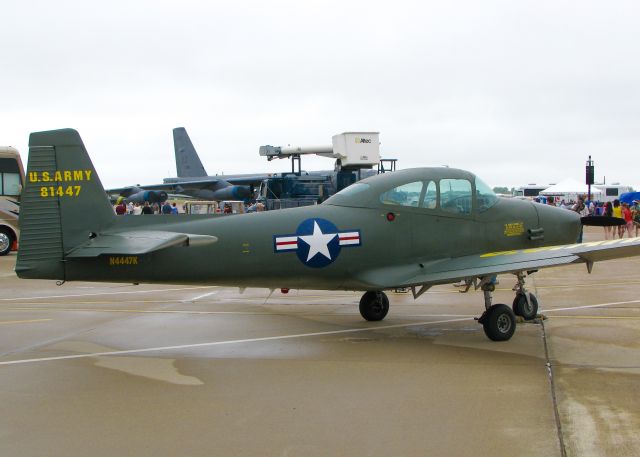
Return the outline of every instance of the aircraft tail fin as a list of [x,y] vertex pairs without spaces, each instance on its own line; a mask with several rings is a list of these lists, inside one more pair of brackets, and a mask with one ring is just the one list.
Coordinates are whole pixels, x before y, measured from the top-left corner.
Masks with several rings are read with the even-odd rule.
[[206,177],[207,174],[197,153],[184,127],[180,127],[173,129],[174,149],[176,162],[177,176],[181,178]]
[[21,230],[16,272],[21,278],[65,279],[64,257],[75,247],[89,239],[115,222],[116,217],[78,132],[70,129],[31,133],[29,143],[29,153],[26,180],[21,199],[20,226]]

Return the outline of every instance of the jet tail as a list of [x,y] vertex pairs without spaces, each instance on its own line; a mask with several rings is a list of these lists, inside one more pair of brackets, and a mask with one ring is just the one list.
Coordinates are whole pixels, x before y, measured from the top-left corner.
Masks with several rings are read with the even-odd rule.
[[174,147],[175,153],[177,176],[181,178],[206,177],[207,174],[197,153],[184,127],[174,128],[173,131]]
[[26,180],[21,199],[20,224],[21,230],[16,272],[20,278],[65,279],[65,256],[75,247],[87,241],[114,223],[116,217],[78,132],[70,129],[31,133],[29,143],[29,153]]

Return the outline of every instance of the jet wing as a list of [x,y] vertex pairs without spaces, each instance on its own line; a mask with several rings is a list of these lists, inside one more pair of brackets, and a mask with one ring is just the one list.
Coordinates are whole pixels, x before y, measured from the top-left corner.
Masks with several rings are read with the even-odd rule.
[[96,257],[103,254],[124,255],[141,255],[175,246],[199,246],[213,243],[217,241],[216,236],[145,230],[147,231],[137,231],[121,232],[110,234],[102,234],[75,248],[65,256],[69,258]]
[[593,262],[640,255],[640,237],[619,240],[614,240],[509,251],[488,253],[476,255],[442,259],[415,265],[404,265],[365,271],[356,275],[357,279],[368,287],[383,289],[408,286],[445,284],[461,280],[505,273],[513,273],[575,263],[587,263],[590,271]]
[[188,180],[182,180],[175,182],[166,182],[162,184],[151,185],[149,186],[144,186],[145,189],[154,190],[173,190],[183,188],[196,188],[200,189],[215,188],[220,186],[220,184],[226,185],[230,184],[228,182],[222,179],[214,178],[209,179],[197,180],[186,181]]
[[173,191],[178,188],[183,187],[195,187],[204,189],[217,186],[220,182],[227,182],[217,178],[213,178],[211,179],[197,180],[191,181],[167,182],[159,184],[155,184],[136,186],[129,186],[121,188],[106,189],[107,194],[112,195],[121,195],[126,197],[132,193],[132,188],[137,191],[142,190]]

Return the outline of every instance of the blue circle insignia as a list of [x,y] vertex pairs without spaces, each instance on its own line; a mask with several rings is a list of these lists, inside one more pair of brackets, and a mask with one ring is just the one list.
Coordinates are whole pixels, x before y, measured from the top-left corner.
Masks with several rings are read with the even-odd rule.
[[299,239],[297,253],[298,258],[306,265],[313,268],[320,268],[328,266],[335,261],[341,251],[340,242],[339,231],[333,223],[327,220],[318,218],[304,220],[298,227],[296,233]]

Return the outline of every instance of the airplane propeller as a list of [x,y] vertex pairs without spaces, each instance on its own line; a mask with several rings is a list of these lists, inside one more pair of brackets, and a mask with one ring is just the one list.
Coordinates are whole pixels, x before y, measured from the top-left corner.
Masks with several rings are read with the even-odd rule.
[[598,226],[602,227],[609,226],[619,226],[627,224],[624,219],[611,216],[585,216],[581,217],[581,221],[582,225],[587,226]]

